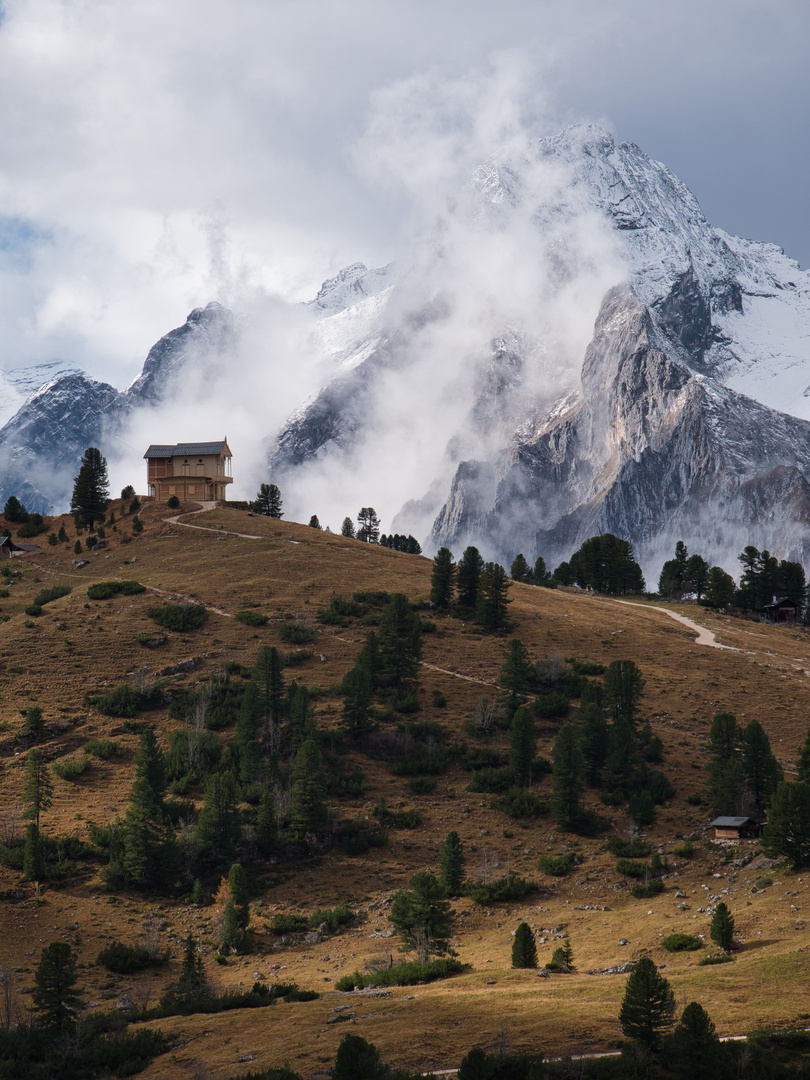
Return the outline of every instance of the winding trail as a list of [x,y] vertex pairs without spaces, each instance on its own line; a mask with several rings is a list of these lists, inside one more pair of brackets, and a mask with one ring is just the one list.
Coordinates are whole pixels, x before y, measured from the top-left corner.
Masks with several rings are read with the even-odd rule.
[[640,610],[649,610],[661,612],[690,629],[696,633],[695,644],[732,651],[741,651],[740,649],[722,644],[717,641],[714,633],[685,616],[663,607],[652,605],[643,605],[630,601],[614,600],[613,602],[627,605]]

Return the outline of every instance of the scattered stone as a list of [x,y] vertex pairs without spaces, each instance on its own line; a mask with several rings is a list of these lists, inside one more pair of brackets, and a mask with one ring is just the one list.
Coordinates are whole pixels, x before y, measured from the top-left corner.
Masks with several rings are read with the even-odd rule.
[[123,996],[117,1001],[116,1008],[123,1011],[127,1010],[131,1010],[135,1008],[135,1005],[130,998]]
[[620,938],[617,942],[618,946],[626,946],[630,944],[629,940],[628,940],[624,938]]
[[240,1063],[249,1062],[255,1060],[256,1055],[251,1053],[247,1053],[240,1056],[237,1060]]
[[631,972],[636,965],[636,961],[630,961],[619,965],[615,965],[604,969],[594,970],[588,970],[584,973],[591,975],[602,975],[625,974]]

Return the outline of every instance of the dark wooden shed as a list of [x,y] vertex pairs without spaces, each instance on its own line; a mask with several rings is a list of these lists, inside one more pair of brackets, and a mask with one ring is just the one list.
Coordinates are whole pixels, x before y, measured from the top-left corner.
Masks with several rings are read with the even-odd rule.
[[750,817],[720,816],[711,821],[709,826],[715,828],[715,839],[737,840],[752,835],[756,830],[756,825]]
[[762,612],[767,620],[776,623],[791,623],[796,622],[799,616],[799,605],[794,601],[787,597],[774,597],[771,603],[764,606]]

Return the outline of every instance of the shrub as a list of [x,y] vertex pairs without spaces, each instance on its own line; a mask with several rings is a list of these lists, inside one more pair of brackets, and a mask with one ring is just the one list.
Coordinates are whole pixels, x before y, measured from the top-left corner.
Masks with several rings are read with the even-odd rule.
[[534,704],[534,712],[537,717],[543,719],[561,718],[567,716],[569,712],[570,705],[568,696],[561,693],[553,692],[547,695],[539,697]]
[[168,639],[167,635],[156,635],[145,632],[141,632],[136,637],[137,644],[146,648],[157,648],[167,643]]
[[538,862],[538,867],[542,872],[552,876],[563,877],[572,869],[583,861],[581,856],[574,853],[567,853],[559,856],[541,856]]
[[147,587],[137,581],[131,580],[115,581],[97,582],[89,586],[87,592],[88,597],[93,600],[105,600],[116,594],[127,595],[133,595],[145,592]]
[[408,783],[409,789],[416,794],[428,794],[435,790],[438,782],[435,776],[417,776],[410,779]]
[[631,895],[637,899],[647,899],[656,896],[664,891],[664,883],[660,880],[652,880],[644,884],[640,883],[635,884],[631,890]]
[[54,763],[52,766],[53,771],[56,776],[66,781],[75,781],[89,768],[91,763],[87,757],[72,759],[67,761]]
[[37,605],[43,606],[72,592],[72,587],[68,585],[57,585],[50,588],[42,590],[35,597],[33,603]]
[[177,509],[180,505],[180,499],[175,495],[171,495],[167,501],[167,506],[172,509]]
[[137,693],[129,686],[123,683],[113,690],[90,699],[92,704],[104,715],[120,718],[130,718],[135,716],[138,710]]
[[467,893],[474,902],[482,905],[499,902],[520,900],[538,890],[538,885],[525,879],[510,871],[505,877],[488,882],[476,882],[468,888]]
[[318,909],[309,917],[309,926],[314,929],[318,929],[322,924],[326,923],[331,933],[343,926],[350,925],[356,920],[357,915],[346,902],[342,902],[333,909]]
[[619,859],[616,864],[616,872],[622,876],[638,879],[644,878],[647,871],[647,867],[645,863],[626,859]]
[[119,941],[114,941],[98,954],[97,962],[116,974],[128,974],[152,966],[158,966],[168,962],[170,955],[168,949],[164,954],[156,955],[142,946],[131,946]]
[[25,614],[33,617],[37,617],[41,615],[43,610],[41,606],[35,603],[30,605],[25,608]]
[[122,757],[127,755],[127,749],[123,745],[111,739],[93,739],[85,743],[83,747],[83,753],[92,755],[102,760],[107,760],[114,757]]
[[449,977],[463,972],[469,966],[453,959],[443,958],[427,962],[417,961],[401,963],[389,968],[363,975],[356,971],[350,975],[346,975],[337,980],[335,989],[344,992],[371,987],[396,986],[406,986],[430,982]]
[[374,590],[357,592],[353,593],[352,600],[358,604],[373,608],[382,609],[391,601],[391,595],[388,591]]
[[505,766],[498,768],[485,767],[476,770],[467,786],[467,790],[471,792],[497,794],[508,792],[512,785],[514,773],[511,767]]
[[313,628],[299,621],[280,622],[276,628],[282,642],[286,644],[305,644],[313,641],[317,636],[317,631]]
[[570,664],[575,673],[582,676],[600,676],[605,674],[606,666],[598,662],[583,661],[579,661],[574,658],[565,661]]
[[694,847],[692,841],[689,839],[685,839],[682,844],[674,848],[673,851],[674,855],[681,858],[690,858],[694,853]]
[[178,631],[185,631],[201,627],[208,617],[208,611],[203,604],[169,604],[147,608],[147,615],[159,625],[167,629]]
[[284,935],[292,933],[301,933],[307,931],[309,927],[309,921],[306,917],[293,914],[279,914],[274,916],[271,925],[271,932],[276,935]]
[[651,848],[648,843],[636,837],[631,838],[627,838],[616,836],[611,836],[607,842],[607,849],[609,853],[617,857],[624,858],[642,858],[646,857],[650,854]]
[[529,819],[541,816],[548,812],[548,807],[545,802],[528,790],[523,788],[512,788],[504,795],[493,800],[493,807],[504,813],[512,819]]
[[662,947],[670,952],[693,951],[697,950],[703,947],[703,943],[700,938],[690,934],[684,933],[673,933],[664,938],[661,943]]
[[243,610],[236,613],[235,618],[239,621],[248,626],[255,627],[266,625],[270,617],[254,610]]
[[731,963],[735,962],[735,957],[725,954],[720,955],[711,955],[703,957],[698,962],[698,966],[711,966],[719,964]]
[[315,655],[312,649],[297,649],[287,653],[281,652],[282,667],[298,666],[304,663]]

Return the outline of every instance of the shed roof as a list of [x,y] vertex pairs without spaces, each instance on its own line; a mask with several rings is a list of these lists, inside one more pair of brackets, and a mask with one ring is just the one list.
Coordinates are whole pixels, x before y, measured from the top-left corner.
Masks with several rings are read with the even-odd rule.
[[171,458],[181,456],[203,456],[224,453],[228,456],[232,456],[225,439],[220,441],[210,442],[167,444],[151,444],[145,453],[143,458]]
[[738,828],[743,826],[751,820],[748,816],[744,817],[720,816],[710,822],[710,826],[715,827]]
[[774,597],[771,603],[764,605],[764,609],[786,606],[791,606],[797,608],[798,606],[796,602],[785,596],[786,597]]

